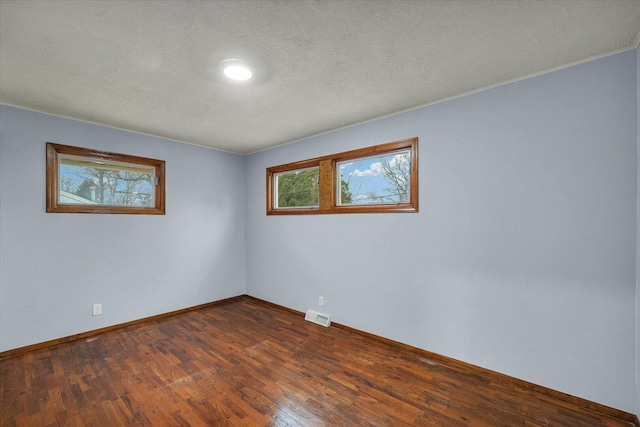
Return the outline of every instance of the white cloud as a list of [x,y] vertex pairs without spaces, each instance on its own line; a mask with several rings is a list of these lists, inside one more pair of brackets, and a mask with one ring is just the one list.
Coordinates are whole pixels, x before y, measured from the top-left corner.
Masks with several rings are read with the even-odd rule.
[[[368,169],[364,170],[354,169],[351,175],[356,177],[373,176],[384,175],[384,171],[382,167],[381,162],[373,162]],[[389,162],[389,166],[393,169],[397,168],[404,169],[409,167],[409,156],[405,153],[401,153],[395,155]],[[348,165],[352,165],[351,161]],[[347,166],[346,164],[343,166]]]
[[409,165],[409,157],[406,153],[402,153],[394,156],[392,160],[389,162],[391,167],[394,168],[397,166],[401,165],[401,167],[408,167]]
[[383,170],[380,162],[376,162],[371,164],[370,168],[363,171],[358,170],[360,169],[355,169],[353,172],[353,176],[359,176],[357,177],[368,176],[375,176],[379,175],[383,173]]

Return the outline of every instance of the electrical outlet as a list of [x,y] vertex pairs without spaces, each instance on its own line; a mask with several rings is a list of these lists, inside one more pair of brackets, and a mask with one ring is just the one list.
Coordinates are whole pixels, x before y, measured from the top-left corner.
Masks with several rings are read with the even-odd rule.
[[324,297],[320,296],[319,297],[318,305],[320,306],[324,306]]
[[100,304],[94,304],[93,307],[93,313],[92,311],[93,316],[101,315],[102,313],[102,305]]

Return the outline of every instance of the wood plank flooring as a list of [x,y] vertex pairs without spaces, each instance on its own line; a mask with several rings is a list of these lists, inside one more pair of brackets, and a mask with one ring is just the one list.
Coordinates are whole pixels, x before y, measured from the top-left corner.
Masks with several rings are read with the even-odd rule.
[[89,338],[0,360],[1,426],[392,426],[631,426],[628,422],[587,410],[566,402],[523,390],[473,372],[467,372],[404,349],[341,329],[323,327],[307,322],[300,316],[251,298],[243,298],[216,306],[115,330]]

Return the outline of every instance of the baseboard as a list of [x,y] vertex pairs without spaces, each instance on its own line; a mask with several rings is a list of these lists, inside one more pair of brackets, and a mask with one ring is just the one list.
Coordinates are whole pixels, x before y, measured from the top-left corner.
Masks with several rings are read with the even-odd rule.
[[169,317],[226,303],[241,299],[246,295],[241,295],[194,306],[160,314],[110,326],[77,334],[22,347],[0,352],[0,360],[9,357],[44,348],[48,348],[69,342],[87,338],[114,330],[146,322],[154,321]]
[[[363,331],[332,321],[331,326],[343,330],[378,341],[387,345],[396,347],[413,352],[420,356],[428,358],[433,361],[437,361],[450,368],[482,376],[497,382],[506,383],[520,390],[548,397],[557,402],[563,402],[587,411],[593,412],[621,420],[640,427],[640,424],[636,415],[601,404],[568,394],[494,371],[419,348]],[[246,297],[288,312],[302,316],[306,314],[253,296],[246,295]]]

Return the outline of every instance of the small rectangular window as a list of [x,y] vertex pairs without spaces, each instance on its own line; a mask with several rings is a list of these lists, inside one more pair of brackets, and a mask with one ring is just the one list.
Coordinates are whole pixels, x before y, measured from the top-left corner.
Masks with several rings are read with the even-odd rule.
[[47,212],[72,213],[119,213],[142,214],[164,214],[164,162],[158,160],[48,143],[47,148]]
[[283,208],[311,208],[319,206],[319,167],[313,167],[311,168],[294,170],[278,173],[274,175],[275,183],[275,193],[276,209]]
[[111,161],[94,158],[58,154],[60,204],[97,204],[107,206],[127,206],[152,207],[155,203],[155,167],[146,166],[129,163]]
[[267,214],[312,214],[335,213],[402,212],[418,212],[418,189],[417,138],[404,140],[273,167],[267,169]]
[[395,153],[361,158],[338,162],[336,170],[338,174],[336,178],[341,184],[337,196],[339,206],[400,204],[409,202],[411,193],[411,153],[408,149]]

